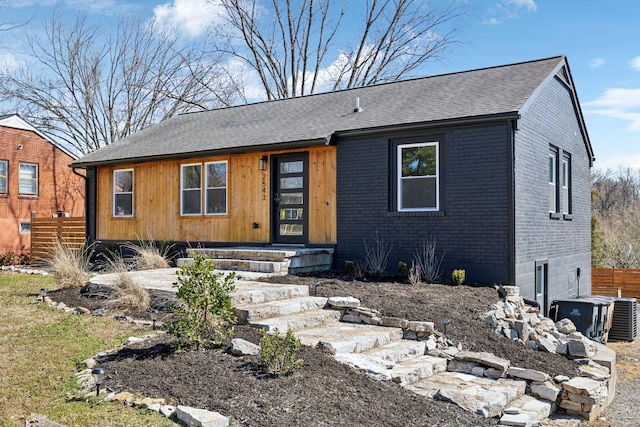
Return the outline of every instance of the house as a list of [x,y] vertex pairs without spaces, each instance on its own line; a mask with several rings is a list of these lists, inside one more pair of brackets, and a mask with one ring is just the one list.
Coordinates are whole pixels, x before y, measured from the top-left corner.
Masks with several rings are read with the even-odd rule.
[[435,241],[446,281],[453,269],[466,269],[468,282],[483,284],[516,284],[525,298],[538,299],[546,308],[552,299],[590,293],[590,170],[594,157],[566,57],[559,57],[340,91],[181,115],[167,120],[75,161],[72,166],[88,170],[88,228],[92,239],[115,242],[149,234],[156,238],[206,246],[227,245],[298,245],[335,248],[334,267],[342,268],[344,261],[364,258],[364,242],[385,241],[392,246],[387,270],[394,274],[398,261],[409,262],[427,239]]
[[64,149],[49,140],[33,126],[16,114],[0,115],[0,230],[0,252],[14,251],[19,252],[30,248],[31,218],[56,215],[84,216],[84,178],[73,173],[68,164],[77,158]]

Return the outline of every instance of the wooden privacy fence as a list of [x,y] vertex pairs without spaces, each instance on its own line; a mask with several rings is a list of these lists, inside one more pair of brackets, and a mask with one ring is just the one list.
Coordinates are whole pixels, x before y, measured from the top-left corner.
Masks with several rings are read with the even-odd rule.
[[51,218],[31,218],[31,263],[37,263],[47,259],[55,241],[58,240],[64,244],[74,248],[80,248],[85,242],[86,237],[85,232],[85,217],[55,217]]
[[597,295],[602,295],[629,298],[636,298],[640,299],[640,269],[623,269],[601,268],[592,268],[592,294]]

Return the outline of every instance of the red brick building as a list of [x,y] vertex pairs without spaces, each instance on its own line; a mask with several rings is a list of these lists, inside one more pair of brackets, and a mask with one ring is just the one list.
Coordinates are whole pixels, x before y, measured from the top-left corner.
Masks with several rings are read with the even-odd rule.
[[75,158],[67,151],[48,140],[36,129],[17,115],[0,115],[0,253],[12,250],[18,252],[30,248],[31,217],[51,217],[60,213],[66,216],[84,216],[84,179],[73,172],[69,165]]

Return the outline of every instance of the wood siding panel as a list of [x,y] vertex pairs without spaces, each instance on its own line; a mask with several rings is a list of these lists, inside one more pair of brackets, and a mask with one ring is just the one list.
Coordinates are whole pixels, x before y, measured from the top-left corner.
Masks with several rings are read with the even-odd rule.
[[83,246],[86,240],[85,233],[85,217],[54,217],[52,218],[32,218],[31,225],[31,263],[39,263],[49,258],[55,241],[58,240],[63,244],[71,248],[79,249]]
[[[284,153],[293,151],[281,151],[266,153],[256,153],[142,163],[98,168],[97,177],[97,210],[96,239],[101,240],[128,240],[140,237],[161,240],[248,243],[269,243],[271,234],[271,186],[269,169],[261,172],[258,168],[259,159],[264,155]],[[309,148],[309,177],[310,198],[309,203],[309,244],[332,244],[336,242],[336,210],[335,206],[336,170],[336,147]],[[228,207],[226,215],[180,216],[180,164],[201,163],[227,160],[227,174]],[[134,169],[134,216],[130,218],[116,218],[112,217],[113,203],[113,172],[117,169]],[[254,228],[254,223],[258,224],[258,228]]]

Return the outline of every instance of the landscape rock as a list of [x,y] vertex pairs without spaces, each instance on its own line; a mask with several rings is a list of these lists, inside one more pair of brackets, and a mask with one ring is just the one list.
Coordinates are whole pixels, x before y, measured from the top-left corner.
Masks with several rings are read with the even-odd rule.
[[570,356],[577,357],[593,357],[596,353],[595,347],[590,345],[585,339],[581,339],[577,340],[573,339],[568,341],[568,352]]
[[171,418],[175,413],[177,408],[175,406],[169,405],[165,405],[160,408],[160,414],[161,414],[167,418]]
[[517,378],[524,379],[537,382],[544,382],[550,379],[549,375],[543,372],[531,369],[527,369],[515,367],[509,367],[506,372],[509,376]]
[[504,371],[508,369],[510,365],[510,361],[496,356],[490,353],[486,352],[477,352],[461,351],[454,355],[456,360],[469,361],[473,362],[493,368]]
[[406,329],[413,332],[420,333],[435,333],[434,322],[416,321],[409,321]]
[[237,356],[254,355],[258,355],[260,351],[260,346],[240,338],[234,338],[231,342],[231,353]]
[[531,394],[537,397],[550,401],[555,402],[560,392],[560,388],[556,386],[552,383],[548,381],[541,383],[534,383],[530,384]]
[[42,415],[38,414],[32,414],[26,418],[25,423],[25,427],[65,427],[64,425],[54,422],[50,420],[46,417]]
[[330,297],[328,300],[328,305],[334,308],[356,308],[360,306],[360,300],[356,298],[350,296],[348,297]]
[[564,318],[555,323],[555,326],[557,330],[561,333],[566,334],[570,334],[574,332],[577,330],[574,324],[570,319],[566,318]]
[[229,418],[224,416],[219,413],[186,406],[178,406],[175,411],[175,415],[178,420],[184,424],[191,427],[229,427]]

